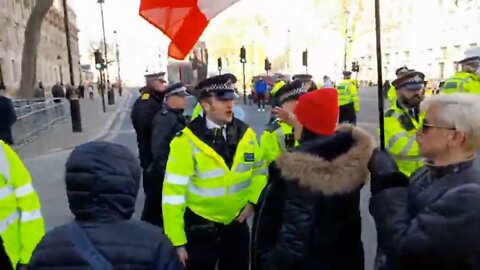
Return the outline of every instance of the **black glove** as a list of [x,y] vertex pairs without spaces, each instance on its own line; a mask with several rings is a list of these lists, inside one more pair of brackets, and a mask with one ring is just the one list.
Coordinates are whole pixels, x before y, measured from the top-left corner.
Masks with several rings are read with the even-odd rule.
[[409,178],[402,173],[398,171],[398,167],[393,159],[390,154],[377,148],[374,151],[370,160],[368,164],[368,168],[371,173],[371,182],[370,186],[372,195],[374,195],[386,189],[397,187],[407,187],[409,184]]
[[371,174],[374,175],[382,175],[391,173],[399,171],[396,163],[392,156],[386,152],[377,148],[373,151],[373,152],[369,162],[368,164],[368,168]]

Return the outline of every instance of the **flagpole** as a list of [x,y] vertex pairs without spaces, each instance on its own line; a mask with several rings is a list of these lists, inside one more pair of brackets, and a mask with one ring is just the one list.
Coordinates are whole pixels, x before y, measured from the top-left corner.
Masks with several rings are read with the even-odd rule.
[[378,84],[378,105],[379,121],[380,135],[379,133],[380,141],[380,145],[382,150],[386,149],[385,148],[385,140],[384,117],[384,103],[383,90],[382,61],[381,38],[380,1],[381,0],[375,0],[375,19],[376,41],[377,64]]

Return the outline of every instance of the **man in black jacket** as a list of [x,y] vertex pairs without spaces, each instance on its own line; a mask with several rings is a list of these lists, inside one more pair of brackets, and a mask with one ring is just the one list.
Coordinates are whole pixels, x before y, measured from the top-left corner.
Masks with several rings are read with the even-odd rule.
[[0,88],[0,140],[2,140],[6,143],[10,145],[14,144],[11,129],[14,123],[16,122],[17,118],[12,102],[6,95],[6,90],[4,86]]
[[186,87],[181,83],[177,83],[166,88],[165,93],[165,103],[161,111],[156,114],[153,120],[152,127],[152,137],[151,144],[152,148],[153,160],[147,171],[149,182],[149,188],[146,194],[145,204],[142,215],[142,220],[158,226],[163,227],[162,210],[161,206],[162,202],[162,190],[167,160],[170,150],[170,143],[178,132],[182,130],[186,125],[186,120],[183,114],[187,101],[186,97],[190,95],[186,92]]
[[47,233],[34,252],[30,264],[30,269],[95,269],[89,261],[90,255],[77,245],[78,234],[72,234],[72,224],[79,225],[81,234],[85,233],[87,241],[91,243],[90,253],[97,252],[107,264],[111,264],[111,269],[134,269],[177,270],[182,269],[170,242],[163,234],[161,229],[141,221],[131,220],[140,183],[141,169],[136,158],[126,147],[106,142],[91,142],[77,147],[67,160],[66,167],[65,181],[70,209],[75,217],[74,223],[60,226]]
[[140,160],[140,164],[144,171],[143,176],[143,185],[145,193],[148,194],[148,181],[146,171],[153,161],[151,142],[152,128],[153,117],[161,110],[164,98],[165,82],[164,77],[164,73],[159,73],[157,74],[151,74],[144,76],[146,77],[147,85],[139,90],[141,94],[132,107],[131,116],[131,120],[137,135],[137,140]]

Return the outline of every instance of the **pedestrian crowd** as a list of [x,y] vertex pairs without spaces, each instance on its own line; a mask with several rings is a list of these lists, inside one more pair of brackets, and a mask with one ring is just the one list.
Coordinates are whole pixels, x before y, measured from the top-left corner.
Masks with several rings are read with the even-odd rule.
[[[402,67],[392,83],[394,94],[384,115],[385,149],[378,148],[372,136],[356,125],[356,114],[360,109],[356,81],[351,79],[352,72],[345,71],[343,80],[334,85],[327,76],[319,88],[308,74],[298,75],[291,81],[278,80],[272,88],[272,116],[258,140],[254,130],[234,114],[237,78],[232,74],[214,76],[199,82],[193,91],[181,83],[166,84],[163,73],[146,75],[147,83],[132,108],[131,119],[136,132],[140,161],[124,146],[106,142],[92,142],[78,146],[70,155],[65,166],[65,186],[73,221],[45,233],[39,199],[31,183],[30,175],[19,158],[5,142],[0,143],[0,202],[1,269],[91,269],[288,270],[305,269],[352,270],[365,268],[360,209],[360,192],[365,186],[370,188],[369,210],[375,221],[378,242],[374,269],[480,269],[480,245],[480,134],[480,52],[473,50],[461,61],[462,71],[446,81],[439,94],[425,97],[425,75],[421,72]],[[141,220],[132,219],[141,180],[146,197]],[[194,94],[198,102],[195,114],[189,121],[183,115],[187,96]],[[268,89],[261,78],[254,86],[259,95]],[[262,112],[265,105],[262,101],[258,106]]]

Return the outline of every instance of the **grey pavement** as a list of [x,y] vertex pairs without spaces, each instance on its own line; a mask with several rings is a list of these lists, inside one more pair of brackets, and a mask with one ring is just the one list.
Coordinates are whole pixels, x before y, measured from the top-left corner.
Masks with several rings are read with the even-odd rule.
[[70,118],[56,125],[49,131],[40,135],[32,141],[20,147],[17,151],[23,159],[28,159],[72,148],[82,143],[96,139],[102,131],[107,133],[119,109],[123,107],[123,103],[129,98],[130,93],[125,90],[125,94],[121,97],[117,95],[115,104],[110,106],[106,104],[106,113],[103,112],[101,98],[97,96],[94,100],[84,99],[80,99],[80,105],[83,131],[79,133],[73,133]]
[[[44,155],[26,161],[26,165],[30,169],[33,176],[35,186],[41,198],[42,202],[43,213],[45,218],[47,229],[51,229],[55,226],[68,222],[71,218],[65,193],[63,177],[64,173],[64,164],[70,151],[63,151]],[[122,107],[118,109],[116,117],[110,130],[102,139],[121,144],[127,146],[132,152],[137,153],[136,136],[129,117],[131,107],[135,98],[139,94],[134,91],[131,99],[128,99]],[[377,137],[378,121],[377,96],[376,88],[362,88],[359,90],[361,103],[361,110],[358,117],[359,126],[363,128],[373,136]],[[376,234],[373,220],[368,212],[368,207],[370,195],[368,184],[362,191],[361,202],[361,207],[363,226],[362,234],[365,250],[366,269],[372,269],[376,246]],[[259,136],[262,131],[270,116],[270,112],[257,112],[255,104],[251,106],[245,105],[238,105],[245,113],[245,121],[251,125]],[[136,207],[135,217],[139,218],[144,201],[143,190],[140,189]]]

